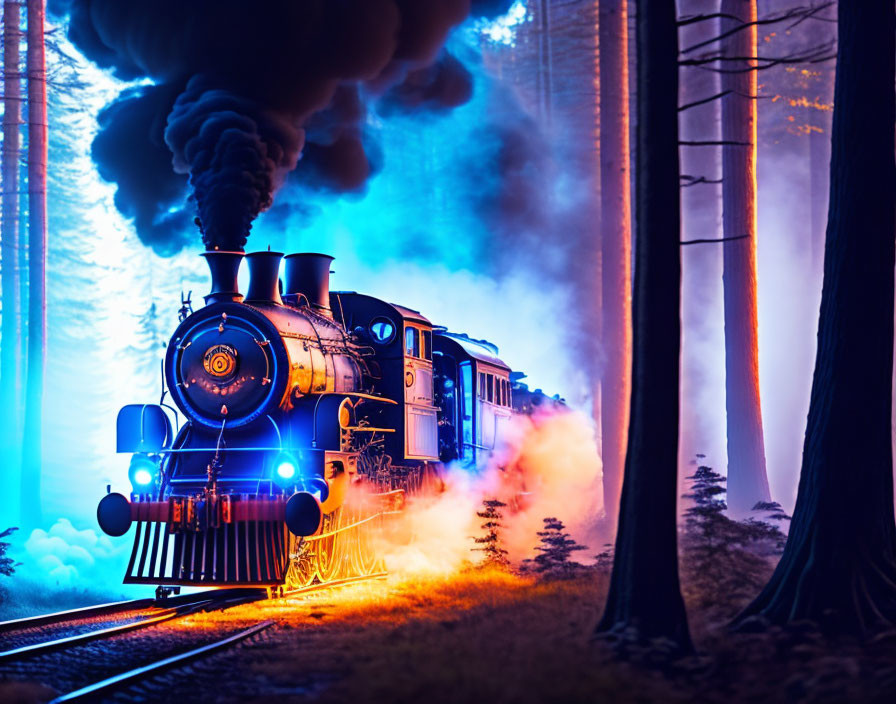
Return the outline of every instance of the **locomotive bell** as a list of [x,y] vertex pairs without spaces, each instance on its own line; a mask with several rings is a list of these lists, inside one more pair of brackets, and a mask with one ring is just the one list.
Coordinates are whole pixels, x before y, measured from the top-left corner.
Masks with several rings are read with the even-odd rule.
[[265,251],[259,251],[246,254],[250,275],[250,281],[248,291],[245,298],[245,302],[269,302],[277,304],[282,304],[279,288],[279,268],[283,254],[279,252]]
[[294,253],[285,256],[285,294],[298,297],[298,304],[305,302],[315,311],[332,318],[329,300],[329,279],[330,267],[333,257],[324,254],[312,253]]

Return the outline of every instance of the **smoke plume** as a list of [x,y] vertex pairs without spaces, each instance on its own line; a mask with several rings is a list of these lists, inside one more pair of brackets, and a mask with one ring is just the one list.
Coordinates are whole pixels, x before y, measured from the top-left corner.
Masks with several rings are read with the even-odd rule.
[[254,219],[271,204],[274,194],[294,169],[297,181],[339,191],[360,189],[376,168],[364,130],[366,95],[383,99],[383,112],[444,111],[469,100],[473,80],[462,64],[443,48],[450,31],[471,15],[492,17],[507,9],[507,0],[353,0],[297,2],[282,0],[253,5],[235,0],[178,2],[173,0],[50,0],[50,12],[69,18],[69,38],[89,59],[124,79],[148,84],[125,92],[102,112],[93,152],[101,174],[117,183],[116,206],[133,219],[142,240],[162,254],[172,254],[184,245],[189,222],[197,215],[206,248],[241,249]]
[[383,547],[389,572],[406,575],[449,574],[478,561],[473,538],[482,534],[482,519],[476,516],[484,499],[496,498],[507,504],[502,510],[501,546],[508,550],[508,558],[516,565],[536,554],[537,531],[543,529],[543,518],[553,516],[562,520],[575,540],[597,552],[604,537],[599,534],[598,520],[603,508],[600,496],[601,466],[591,424],[583,414],[565,409],[543,409],[530,416],[517,416],[513,418],[495,454],[480,475],[452,464],[444,477],[445,490],[433,497],[414,498],[401,518],[403,531],[396,531],[403,538]]

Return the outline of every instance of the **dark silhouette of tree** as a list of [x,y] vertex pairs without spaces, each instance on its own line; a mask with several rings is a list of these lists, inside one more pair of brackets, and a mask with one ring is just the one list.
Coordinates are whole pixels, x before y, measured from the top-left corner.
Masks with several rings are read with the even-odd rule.
[[600,390],[601,453],[603,473],[604,507],[609,525],[616,526],[624,465],[631,384],[631,224],[628,58],[628,27],[627,0],[602,0],[599,5],[601,251],[602,307],[601,323],[602,367]]
[[637,4],[637,129],[635,277],[633,317],[633,381],[628,441],[614,562],[606,608],[596,633],[616,633],[633,640],[668,639],[680,653],[692,650],[686,615],[679,584],[676,523],[681,289],[678,131],[677,127],[678,89],[676,6],[673,0],[640,0]]
[[726,515],[727,505],[724,499],[726,478],[705,465],[700,467],[689,477],[690,491],[682,497],[691,504],[686,510],[681,539],[682,557],[682,580],[689,603],[703,610],[721,610],[730,618],[732,608],[739,609],[761,588],[773,569],[773,562],[781,553],[786,537],[776,523],[788,518],[777,503],[758,503],[754,508],[755,515],[746,520],[738,521]]
[[540,553],[535,558],[523,560],[523,571],[533,573],[541,577],[552,579],[562,579],[575,577],[584,566],[571,559],[573,553],[587,548],[575,542],[565,530],[565,526],[562,521],[554,517],[543,518],[544,530],[536,532],[541,542],[534,549]]
[[47,110],[45,44],[45,0],[27,0],[27,46],[26,61],[28,108],[28,129],[29,255],[28,260],[29,276],[28,341],[21,492],[22,520],[31,525],[39,525],[41,513],[41,489],[43,422],[44,377],[46,362],[46,259],[47,225],[46,190],[47,174]]
[[742,627],[807,620],[816,622],[828,632],[864,634],[896,625],[896,526],[894,522],[891,419],[894,319],[894,236],[896,232],[896,170],[894,154],[896,24],[892,4],[841,1],[838,5],[839,52],[836,70],[832,140],[831,183],[817,352],[797,502],[785,551],[769,583],[735,623]]
[[[11,545],[7,542],[0,540],[0,575],[11,576],[14,572],[16,564],[12,559],[6,556],[7,551],[10,546]],[[13,527],[0,532],[0,539],[8,537],[18,529]]]
[[506,503],[496,499],[486,499],[482,502],[484,509],[475,513],[479,517],[485,519],[481,526],[486,535],[474,538],[474,542],[483,546],[472,550],[484,552],[483,566],[507,569],[510,565],[507,557],[508,551],[503,548],[500,534],[502,515],[499,509],[506,507]]
[[[728,61],[728,71],[721,74],[721,114],[722,136],[722,166],[723,237],[729,240],[723,244],[723,283],[726,383],[726,410],[728,465],[728,506],[736,516],[744,516],[757,501],[770,501],[766,466],[759,383],[757,275],[757,118],[758,72],[754,69],[757,60]],[[746,25],[723,40],[721,53],[728,57],[754,57],[757,53],[757,0],[721,0],[721,33]]]

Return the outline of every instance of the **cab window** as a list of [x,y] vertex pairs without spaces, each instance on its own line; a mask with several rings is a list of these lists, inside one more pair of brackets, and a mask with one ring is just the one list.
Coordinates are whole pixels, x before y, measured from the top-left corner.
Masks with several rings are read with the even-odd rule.
[[422,337],[423,345],[422,343],[423,358],[431,361],[433,353],[432,344],[432,330],[422,330]]
[[419,332],[416,328],[408,327],[405,332],[405,354],[409,356],[420,357],[420,343]]

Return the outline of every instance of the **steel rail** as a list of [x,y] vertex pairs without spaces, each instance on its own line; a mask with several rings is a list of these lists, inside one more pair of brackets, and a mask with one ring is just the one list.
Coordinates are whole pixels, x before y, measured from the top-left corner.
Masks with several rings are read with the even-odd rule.
[[[217,599],[205,599],[189,602],[168,608],[153,616],[124,624],[107,628],[94,630],[62,638],[36,643],[2,652],[0,652],[0,663],[12,659],[27,657],[104,638],[155,625],[171,619],[190,615],[200,610],[206,610],[211,606],[217,607],[213,610],[223,610],[263,598],[264,592],[235,595],[230,595],[225,591],[221,591],[223,598]],[[192,596],[203,596],[213,589]]]
[[127,601],[115,602],[79,608],[58,612],[22,618],[0,622],[0,633],[16,630],[22,630],[41,625],[64,623],[68,621],[73,621],[91,617],[148,608],[157,604],[153,598],[143,598]]
[[133,630],[144,628],[187,614],[186,610],[174,609],[169,609],[155,616],[107,628],[100,629],[48,641],[44,641],[0,652],[0,663],[8,660],[31,656],[116,635]]
[[98,694],[127,685],[211,653],[247,638],[273,625],[274,621],[265,621],[221,640],[175,655],[154,662],[113,676],[60,696],[52,700],[49,704],[57,704],[95,698]]
[[260,590],[248,588],[223,589],[212,588],[195,593],[176,596],[170,596],[165,599],[144,598],[82,607],[64,611],[38,615],[0,622],[0,633],[25,630],[33,627],[49,625],[63,625],[68,622],[100,616],[152,608],[174,608],[206,598],[231,593],[246,592],[247,597]]

